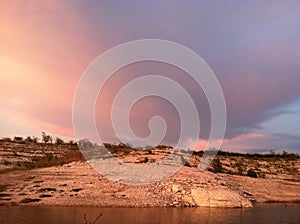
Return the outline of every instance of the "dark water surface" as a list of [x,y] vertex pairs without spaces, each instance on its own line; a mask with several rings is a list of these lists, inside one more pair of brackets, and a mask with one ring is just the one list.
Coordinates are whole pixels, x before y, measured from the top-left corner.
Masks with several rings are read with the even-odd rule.
[[10,224],[11,223],[17,224],[26,223],[30,224],[41,223],[49,224],[68,223],[84,223],[84,214],[86,213],[88,221],[92,223],[97,216],[101,213],[103,214],[96,223],[100,224],[109,223],[126,223],[130,224],[141,223],[167,223],[171,224],[188,223],[192,224],[205,223],[220,223],[224,224],[235,223],[262,223],[266,224],[270,223],[291,223],[300,224],[300,204],[262,204],[250,209],[225,209],[193,208],[106,208],[84,207],[24,207],[20,206],[12,207],[0,207],[0,223]]

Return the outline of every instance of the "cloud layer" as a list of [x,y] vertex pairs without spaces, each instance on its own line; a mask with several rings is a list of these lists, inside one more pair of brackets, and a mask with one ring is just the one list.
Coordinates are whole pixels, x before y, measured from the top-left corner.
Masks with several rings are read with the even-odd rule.
[[[290,126],[300,114],[300,90],[298,86],[300,82],[300,3],[296,1],[251,1],[240,3],[229,1],[223,3],[211,1],[205,2],[191,2],[184,4],[176,1],[126,2],[122,3],[90,1],[86,3],[75,1],[70,6],[61,1],[27,1],[20,4],[16,1],[2,0],[0,12],[0,100],[1,107],[0,120],[0,135],[37,134],[44,130],[54,134],[72,137],[72,105],[77,83],[88,65],[101,53],[123,42],[145,38],[165,39],[181,43],[194,50],[211,66],[221,85],[226,101],[228,113],[228,122],[223,148],[238,151],[275,150],[287,150],[300,152],[299,130],[288,131],[286,127]],[[159,74],[173,79],[186,88],[194,99],[200,115],[201,129],[200,137],[202,144],[207,139],[210,129],[210,112],[208,102],[202,90],[180,69],[160,63],[148,62],[126,67],[117,72],[109,81],[99,95],[96,110],[96,117],[98,128],[107,141],[116,141],[110,121],[110,111],[114,96],[123,85],[140,75]],[[165,142],[173,145],[180,133],[178,114],[168,102],[150,97],[137,103],[131,113],[130,121],[135,132],[141,136],[149,135],[148,120],[155,115],[160,115],[166,119],[168,130]],[[285,115],[285,122],[268,129],[268,125],[280,118]]]

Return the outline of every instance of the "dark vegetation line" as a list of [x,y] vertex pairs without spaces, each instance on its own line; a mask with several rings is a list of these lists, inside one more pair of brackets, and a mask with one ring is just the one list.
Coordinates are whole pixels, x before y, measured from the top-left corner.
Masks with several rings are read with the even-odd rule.
[[[12,139],[8,137],[4,137],[0,139],[1,142],[12,142],[22,144],[30,143],[34,143],[44,146],[45,144],[50,145],[54,145],[67,146],[72,147],[69,149],[78,150],[78,145],[84,148],[90,148],[99,146],[98,144],[90,141],[86,139],[80,140],[77,143],[73,140],[66,142],[62,139],[58,137],[54,137],[43,132],[41,138],[34,136],[29,136],[25,138],[16,136]],[[275,153],[277,152],[271,150],[269,153],[244,153],[234,152],[219,150],[216,155],[223,156],[233,156],[240,157],[242,156],[252,158],[300,158],[299,154],[295,153],[290,153],[284,150],[280,153]],[[133,151],[142,149],[147,150],[151,153],[151,149],[155,148],[158,149],[173,149],[172,146],[163,145],[151,146],[147,146],[143,148],[134,147],[129,144],[123,143],[116,144],[110,143],[103,143],[103,146],[108,149],[111,153],[125,152],[129,150],[133,150]],[[191,151],[195,155],[202,156],[205,151],[201,150],[199,151]],[[211,153],[209,152],[215,153],[215,148],[210,150],[206,150],[207,155]]]

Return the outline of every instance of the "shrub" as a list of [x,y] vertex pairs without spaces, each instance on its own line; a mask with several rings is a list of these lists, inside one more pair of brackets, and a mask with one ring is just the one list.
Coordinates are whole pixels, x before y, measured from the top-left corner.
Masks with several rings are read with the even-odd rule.
[[140,162],[145,163],[147,163],[149,161],[148,157],[146,157]]
[[14,139],[15,142],[19,142],[23,141],[23,137],[15,136]]
[[217,150],[218,149],[212,148],[208,148],[210,149],[205,150],[205,154],[209,156],[213,156],[217,154],[219,154]]
[[190,163],[182,156],[181,157],[181,161],[184,166],[191,167]]
[[5,166],[13,165],[12,164],[10,161],[6,160],[4,160],[3,163]]
[[107,148],[111,148],[112,146],[112,144],[108,143],[103,143],[104,147]]
[[36,199],[26,198],[22,200],[21,199],[20,203],[27,203],[38,202],[42,200],[40,199]]
[[94,146],[93,142],[92,142],[87,139],[83,139],[78,141],[78,146],[82,149],[93,149],[94,147]]
[[34,136],[33,135],[32,140],[35,144],[36,143],[39,141],[39,138]]
[[124,143],[120,142],[118,145],[119,148],[125,148],[130,147],[130,146]]
[[257,173],[253,170],[251,169],[247,171],[247,176],[255,178],[257,178]]
[[32,138],[30,137],[32,136],[28,136],[25,140],[28,142],[33,142]]
[[220,158],[216,158],[213,162],[212,166],[213,165],[214,172],[218,173],[222,173],[223,172],[223,168],[221,163],[219,159]]
[[243,170],[243,165],[241,161],[237,162],[236,161],[236,166],[238,170],[238,173],[241,175],[242,174],[244,169]]
[[162,145],[158,145],[154,148],[161,149],[173,148],[172,149],[174,148],[172,146]]
[[125,155],[129,155],[130,153],[130,149],[124,149],[123,151]]
[[120,153],[121,152],[120,148],[117,147],[119,146],[114,145],[113,144],[111,148],[108,148],[108,151],[114,154]]
[[53,139],[52,136],[48,135],[44,132],[42,132],[42,140],[45,144],[50,143],[52,144]]
[[26,162],[25,165],[26,169],[30,170],[35,168],[35,164],[32,162]]
[[53,154],[51,153],[45,153],[46,156],[48,161],[50,162],[53,158]]
[[58,145],[64,144],[64,142],[61,138],[57,137],[56,136],[55,144]]
[[8,137],[5,137],[1,139],[4,141],[7,142],[12,142],[12,139]]

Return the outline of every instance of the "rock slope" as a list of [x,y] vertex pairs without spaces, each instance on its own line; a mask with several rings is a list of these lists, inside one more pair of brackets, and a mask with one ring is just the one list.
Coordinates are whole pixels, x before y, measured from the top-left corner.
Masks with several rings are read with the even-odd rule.
[[43,205],[66,206],[98,206],[121,207],[166,207],[193,206],[243,208],[251,207],[254,202],[300,202],[300,183],[275,179],[264,179],[225,174],[217,174],[206,171],[200,171],[196,168],[184,167],[172,176],[162,181],[156,183],[144,185],[129,185],[116,182],[110,180],[98,173],[86,162],[77,161],[72,163],[54,167],[43,168],[26,171],[17,171],[0,174],[0,205]]

